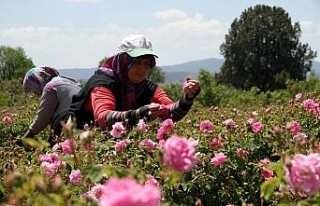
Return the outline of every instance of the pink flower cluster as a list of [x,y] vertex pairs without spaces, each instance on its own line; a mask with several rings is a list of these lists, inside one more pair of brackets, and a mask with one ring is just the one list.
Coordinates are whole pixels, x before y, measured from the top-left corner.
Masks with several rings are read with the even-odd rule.
[[160,205],[161,192],[158,187],[153,184],[148,184],[142,185],[138,183],[135,179],[128,177],[120,179],[111,177],[106,183],[98,188],[96,192],[98,194],[93,198],[97,198],[100,206],[156,206]]
[[48,177],[53,177],[57,172],[59,168],[63,166],[63,168],[66,164],[65,162],[61,161],[57,153],[50,153],[42,155],[39,156],[39,160],[41,163],[41,165],[40,165],[44,174]]
[[297,154],[292,157],[290,164],[288,164],[285,168],[285,176],[287,181],[291,187],[295,190],[300,190],[307,194],[307,195],[311,196],[315,194],[320,191],[320,154],[318,153],[312,153],[307,156],[302,154]]
[[173,169],[180,172],[187,172],[191,170],[192,170],[196,163],[195,147],[197,144],[196,140],[191,139],[181,138],[177,136],[174,135],[167,139],[164,145],[164,162]]

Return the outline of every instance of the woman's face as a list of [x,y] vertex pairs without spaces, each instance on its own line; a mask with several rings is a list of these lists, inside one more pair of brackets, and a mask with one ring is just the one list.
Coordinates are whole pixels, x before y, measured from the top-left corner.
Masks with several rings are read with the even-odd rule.
[[139,57],[134,60],[134,61],[128,72],[128,76],[129,80],[133,83],[139,83],[141,82],[146,78],[150,71],[151,59],[150,57]]

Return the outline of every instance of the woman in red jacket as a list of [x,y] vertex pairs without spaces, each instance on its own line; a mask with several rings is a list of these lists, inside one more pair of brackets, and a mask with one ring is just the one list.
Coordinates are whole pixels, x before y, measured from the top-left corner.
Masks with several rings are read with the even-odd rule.
[[122,122],[127,126],[134,126],[141,118],[147,121],[151,121],[157,118],[166,119],[170,118],[174,121],[178,121],[186,115],[192,106],[194,99],[200,91],[200,85],[198,81],[189,79],[184,87],[185,94],[177,102],[173,102],[163,90],[157,85],[147,79],[149,72],[156,64],[157,55],[153,52],[151,41],[144,35],[137,34],[127,36],[118,47],[118,53],[107,60],[95,73],[88,81],[78,96],[74,96],[72,109],[76,116],[78,128],[80,128],[86,124],[93,124],[97,125],[103,129],[111,129],[114,122]]

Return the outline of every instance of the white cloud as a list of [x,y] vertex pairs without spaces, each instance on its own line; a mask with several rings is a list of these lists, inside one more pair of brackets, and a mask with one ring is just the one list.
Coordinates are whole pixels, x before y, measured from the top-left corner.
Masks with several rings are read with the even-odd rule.
[[[227,33],[230,26],[230,22],[222,22],[215,19],[206,19],[201,15],[187,16],[182,12],[176,11],[171,13],[180,14],[180,18],[176,17],[172,19],[169,14],[165,19],[170,21],[156,27],[151,27],[144,30],[139,30],[133,27],[129,28],[128,27],[115,24],[108,24],[98,30],[83,30],[79,31],[69,27],[58,28],[54,27],[27,27],[6,29],[0,30],[0,45],[5,45],[15,47],[19,46],[23,48],[36,65],[51,65],[60,68],[87,68],[96,67],[98,63],[103,57],[113,55],[116,51],[116,47],[125,36],[134,33],[141,33],[145,34],[152,40],[154,49],[157,53],[159,57],[157,61],[159,66],[183,63],[189,61],[198,60],[208,58],[223,58],[220,54],[220,45],[225,41],[224,37]],[[308,42],[313,50],[319,49],[320,25],[315,25],[311,22],[301,22],[302,36],[302,42]]]
[[187,18],[187,14],[182,11],[174,9],[170,9],[172,10],[168,10],[156,12],[153,15],[154,17],[162,20],[176,20],[183,19]]

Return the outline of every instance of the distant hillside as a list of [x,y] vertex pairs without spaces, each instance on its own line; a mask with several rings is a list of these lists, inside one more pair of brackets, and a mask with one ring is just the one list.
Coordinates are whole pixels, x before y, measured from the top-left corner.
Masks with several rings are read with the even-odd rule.
[[[159,66],[165,73],[165,83],[172,83],[181,82],[187,77],[197,78],[198,74],[201,69],[204,69],[212,73],[218,73],[220,70],[220,68],[224,61],[223,59],[211,58],[196,61],[192,61],[180,64],[164,66]],[[94,72],[97,68],[86,68],[88,69],[80,68],[76,68],[74,69],[60,69],[59,72],[63,75],[68,76],[74,78],[78,80],[87,80]],[[313,62],[312,68],[315,72],[317,76],[320,76],[320,62]]]

